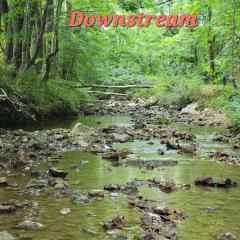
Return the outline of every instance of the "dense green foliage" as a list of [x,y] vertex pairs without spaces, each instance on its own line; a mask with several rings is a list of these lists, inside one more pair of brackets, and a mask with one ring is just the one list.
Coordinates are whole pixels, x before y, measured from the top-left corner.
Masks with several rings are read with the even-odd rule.
[[[138,90],[134,92],[134,97],[141,97],[156,96],[164,104],[177,104],[183,106],[193,101],[200,101],[203,106],[225,109],[233,120],[240,124],[239,103],[240,99],[238,86],[240,78],[240,6],[238,1],[215,0],[211,1],[189,0],[154,1],[138,0],[113,0],[109,1],[97,0],[70,1],[64,0],[45,0],[11,1],[3,0],[9,7],[9,11],[4,11],[4,4],[0,5],[1,23],[1,53],[0,73],[1,79],[21,94],[27,96],[37,105],[44,105],[48,102],[59,100],[69,103],[74,110],[80,100],[87,97],[86,90],[67,88],[66,85],[93,84],[155,84],[154,88],[150,90]],[[107,15],[142,13],[149,14],[194,14],[198,15],[199,26],[195,28],[161,28],[154,26],[140,28],[136,27],[130,28],[113,27],[105,28],[91,27],[67,28],[71,10],[82,10],[84,14]],[[32,64],[28,64],[29,59],[34,55],[35,41],[40,31],[39,21],[43,24],[44,6],[49,3],[43,37],[39,46],[41,48]],[[11,40],[16,47],[19,42],[22,49],[20,59],[17,55],[6,59],[6,50]],[[11,21],[22,26],[9,32],[8,26]],[[28,57],[24,57],[24,43],[26,43],[26,49]],[[47,60],[51,52],[55,55],[51,56],[49,67]],[[48,65],[50,74],[46,75]],[[29,36],[27,42],[25,32]],[[35,11],[40,11],[39,15]]]

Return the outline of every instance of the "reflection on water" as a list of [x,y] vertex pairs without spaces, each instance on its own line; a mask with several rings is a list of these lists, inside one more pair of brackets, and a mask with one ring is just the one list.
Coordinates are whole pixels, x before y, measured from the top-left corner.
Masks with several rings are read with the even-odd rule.
[[[217,179],[228,177],[240,183],[239,167],[214,162],[206,157],[206,151],[219,150],[225,150],[232,151],[229,145],[210,142],[214,133],[223,130],[218,128],[200,127],[187,126],[182,124],[175,124],[174,127],[192,132],[197,135],[197,139],[199,144],[198,156],[194,157],[188,157],[184,155],[180,155],[173,151],[168,151],[164,157],[172,158],[178,160],[178,165],[174,166],[151,170],[145,172],[133,167],[112,167],[110,162],[102,160],[100,156],[87,153],[71,152],[65,153],[64,158],[60,163],[59,168],[69,171],[70,182],[73,186],[82,190],[101,189],[105,184],[112,183],[125,183],[133,178],[150,179],[154,177],[159,177],[163,179],[172,180],[182,183],[191,184],[192,188],[190,191],[178,191],[174,193],[167,194],[153,188],[140,188],[140,194],[150,199],[155,200],[172,208],[176,208],[182,211],[188,215],[188,220],[179,226],[178,231],[179,239],[188,240],[207,240],[216,239],[219,234],[226,232],[231,232],[240,237],[240,229],[238,224],[240,217],[240,192],[239,187],[228,189],[203,188],[194,186],[193,182],[198,177],[207,176],[211,176]],[[34,197],[24,196],[20,198],[30,199],[39,203],[37,210],[43,210],[43,213],[33,219],[44,224],[46,229],[36,232],[24,233],[13,228],[17,223],[21,222],[28,213],[20,213],[16,215],[0,215],[0,230],[6,229],[10,232],[22,237],[33,237],[33,239],[44,239],[48,240],[57,239],[94,239],[92,240],[114,239],[111,235],[103,233],[102,223],[121,213],[127,217],[130,223],[130,229],[125,231],[126,235],[133,236],[140,217],[136,211],[128,209],[125,197],[120,195],[118,197],[106,199],[102,201],[92,202],[87,205],[81,206],[72,205],[67,199],[57,199],[44,196],[40,197]],[[154,145],[150,145],[146,142],[142,141],[135,141],[130,143],[114,145],[117,148],[129,147],[136,153],[146,157],[162,157],[157,154],[157,149],[165,147],[160,145],[159,141],[155,140]],[[115,124],[126,125],[131,124],[128,117],[111,117],[82,117],[80,121],[90,126]],[[0,200],[6,200],[10,198],[18,198],[14,192],[0,190]],[[11,176],[11,181],[20,184],[26,183],[28,179],[22,176]],[[73,211],[67,216],[60,215],[60,210],[65,207],[69,207]],[[79,172],[70,171],[70,166],[74,164],[79,165]],[[213,208],[214,212],[208,213],[206,208]],[[84,165],[79,163],[84,160],[90,161]],[[70,127],[75,124],[75,120],[66,126]],[[87,228],[89,232],[81,230]]]

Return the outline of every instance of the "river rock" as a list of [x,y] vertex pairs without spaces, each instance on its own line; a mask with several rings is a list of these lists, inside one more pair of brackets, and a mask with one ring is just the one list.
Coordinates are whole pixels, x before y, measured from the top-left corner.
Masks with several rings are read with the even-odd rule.
[[23,230],[27,231],[38,230],[44,227],[41,223],[34,222],[29,220],[27,220],[17,225],[17,228]]
[[198,103],[193,103],[189,105],[181,110],[180,114],[183,115],[185,114],[190,115],[200,115],[200,112],[196,110],[199,106],[198,107]]
[[237,240],[237,237],[234,235],[230,233],[226,233],[222,234],[218,236],[218,240]]
[[16,200],[9,200],[8,202],[4,202],[0,203],[0,214],[12,213],[15,212],[19,209],[25,209],[25,208],[30,206],[30,202],[26,201],[21,201],[23,202]]
[[88,192],[89,197],[92,198],[104,198],[104,197],[107,192],[103,190],[99,189],[101,190],[98,189],[94,189],[96,190],[92,190]]
[[95,133],[95,129],[93,128],[91,128],[81,123],[77,123],[73,128],[71,131],[72,134],[75,135],[90,135]]
[[6,231],[1,231],[0,234],[0,240],[15,240],[16,238],[11,235],[11,234]]
[[63,208],[63,210],[62,208],[60,212],[62,215],[66,215],[70,213],[71,211],[71,209],[69,208]]
[[206,177],[202,178],[199,178],[195,180],[195,184],[198,185],[202,186],[219,187],[234,187],[238,184],[237,183],[228,178],[218,181],[215,180],[211,177]]
[[67,175],[68,173],[57,169],[55,168],[51,168],[50,167],[49,172],[52,177],[59,178],[63,178],[64,179]]
[[177,161],[176,160],[168,159],[141,159],[127,158],[122,161],[122,164],[126,165],[130,165],[142,167],[150,167],[150,166],[154,167],[169,166],[176,165],[177,163]]
[[124,216],[119,215],[110,221],[106,223],[105,222],[103,226],[104,228],[106,230],[122,229],[127,226],[127,221]]
[[78,195],[80,196],[72,196],[70,202],[71,200],[71,203],[78,205],[88,204],[87,203],[89,202],[89,198],[85,195],[83,194]]
[[131,140],[131,137],[129,135],[125,134],[113,133],[112,136],[114,140],[114,141],[122,143],[127,142]]
[[2,177],[1,179],[0,177],[0,187],[7,187],[8,185],[8,183],[6,177]]
[[175,210],[164,207],[160,207],[162,206],[158,207],[155,207],[154,209],[154,213],[158,214],[160,215],[162,219],[167,220],[165,221],[176,222],[181,221],[186,219],[186,217],[182,212]]

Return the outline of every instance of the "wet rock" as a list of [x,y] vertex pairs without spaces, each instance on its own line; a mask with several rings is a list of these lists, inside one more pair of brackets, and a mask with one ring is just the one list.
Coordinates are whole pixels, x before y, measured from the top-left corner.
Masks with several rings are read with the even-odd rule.
[[111,150],[107,150],[107,151],[103,153],[102,157],[105,159],[108,159],[118,161],[119,160],[119,156],[117,151],[113,149],[109,149]]
[[127,221],[124,216],[119,215],[110,221],[106,223],[105,222],[103,226],[104,228],[106,230],[122,229],[127,226]]
[[0,240],[15,240],[16,238],[6,231],[1,231],[0,234]]
[[66,177],[68,173],[57,169],[55,168],[51,168],[50,167],[49,172],[52,177],[59,178],[65,178]]
[[157,154],[162,155],[166,154],[164,152],[164,150],[160,149],[159,149],[157,150]]
[[158,178],[154,178],[153,180],[148,180],[148,185],[151,187],[156,187],[160,189],[161,191],[169,193],[180,189],[184,190],[188,190],[192,187],[188,184],[184,184],[176,183],[173,181],[162,181],[162,180]]
[[162,219],[161,218],[158,214],[150,213],[146,213],[143,217],[142,221],[144,224],[145,225],[153,225],[157,224],[162,223]]
[[227,163],[233,165],[240,165],[240,158],[238,156],[234,156],[230,155],[227,153],[215,152],[213,152],[208,155],[211,157],[212,157],[216,160],[221,163]]
[[43,150],[47,148],[47,145],[43,142],[33,142],[32,144],[32,148],[37,151],[38,150]]
[[120,162],[124,165],[129,165],[141,167],[147,167],[151,166],[155,167],[168,166],[176,165],[177,163],[177,161],[176,160],[168,159],[138,159],[131,157],[133,156],[128,156],[127,158]]
[[18,210],[23,210],[31,205],[30,202],[26,201],[21,201],[23,202],[16,200],[9,200],[8,202],[4,202],[0,203],[0,214],[12,213],[17,211]]
[[71,209],[69,208],[63,208],[63,210],[62,208],[60,212],[62,215],[66,215],[70,213],[71,211]]
[[112,136],[115,142],[119,142],[122,143],[127,142],[131,140],[131,137],[129,135],[125,134],[113,133]]
[[237,240],[237,237],[234,235],[230,233],[226,233],[222,234],[218,236],[218,240]]
[[142,212],[151,211],[151,202],[149,200],[145,199],[141,196],[139,196],[130,195],[127,200],[128,202],[128,207],[131,208],[135,208]]
[[105,186],[104,185],[104,190],[111,192],[123,192],[127,194],[130,193],[136,193],[138,191],[137,187],[130,184],[110,184]]
[[162,217],[161,218],[167,221],[174,222],[182,221],[186,219],[186,217],[182,212],[175,210],[164,207],[158,207],[154,208],[154,213],[158,214]]
[[198,185],[202,186],[219,187],[234,187],[238,184],[237,183],[228,178],[218,181],[212,179],[214,178],[210,177],[203,177],[205,178],[200,178],[195,180],[195,184]]
[[167,149],[172,150],[178,150],[179,153],[181,153],[189,155],[195,155],[196,153],[196,146],[192,144],[184,143],[180,143],[176,141],[178,140],[174,139],[170,139],[170,140],[166,142]]
[[205,209],[206,213],[214,213],[215,211],[215,209],[211,207],[208,207]]
[[84,161],[84,160],[79,162],[81,163],[79,164],[83,165],[88,163],[90,162],[86,160]]
[[54,190],[59,190],[67,188],[69,188],[69,184],[67,182],[60,178],[57,178],[56,180],[51,183],[51,184],[54,188]]
[[46,187],[47,185],[47,181],[45,180],[32,179],[27,183],[26,188],[42,189]]
[[87,204],[89,202],[89,198],[85,195],[81,194],[80,196],[72,196],[70,201],[74,204],[79,205]]
[[70,168],[73,172],[74,171],[78,172],[79,170],[78,165],[71,165]]
[[129,155],[133,154],[133,153],[130,149],[126,148],[125,148],[118,150],[118,154],[119,160],[127,158]]
[[104,198],[107,193],[106,191],[102,190],[94,189],[96,190],[92,190],[88,192],[89,197],[92,198]]
[[85,148],[89,147],[89,143],[85,142],[87,141],[80,140],[76,143],[81,147]]
[[179,147],[178,142],[177,144],[176,139],[169,139],[171,140],[167,141],[166,145],[168,150],[177,150]]
[[29,220],[27,220],[17,225],[17,227],[18,229],[27,231],[38,230],[44,227],[41,223],[34,222]]
[[81,123],[77,123],[73,128],[71,131],[72,134],[75,135],[90,135],[95,133],[95,129],[89,127]]
[[3,187],[7,187],[8,185],[8,183],[6,177],[1,177],[0,180],[0,188]]
[[230,136],[231,138],[230,134],[224,133],[219,133],[215,135],[213,139],[213,141],[217,142],[228,143],[230,142]]

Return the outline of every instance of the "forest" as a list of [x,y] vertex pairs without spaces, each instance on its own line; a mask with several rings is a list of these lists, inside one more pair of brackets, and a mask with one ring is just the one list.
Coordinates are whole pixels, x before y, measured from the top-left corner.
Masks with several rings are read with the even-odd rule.
[[240,238],[238,223],[240,217],[239,192],[240,138],[240,0],[232,0],[74,0],[0,0],[0,239],[67,239],[161,240],[168,239],[231,240]]

